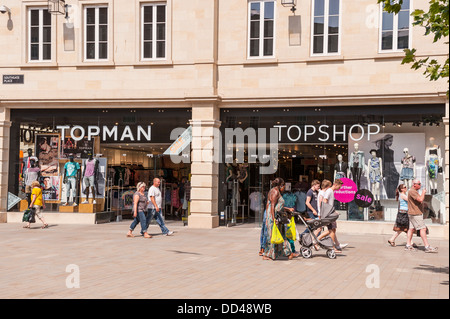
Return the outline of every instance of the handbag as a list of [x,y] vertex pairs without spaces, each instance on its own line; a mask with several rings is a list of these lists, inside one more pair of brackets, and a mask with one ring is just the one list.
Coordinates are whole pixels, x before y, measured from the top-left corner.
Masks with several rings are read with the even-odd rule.
[[273,244],[280,244],[284,242],[284,239],[281,234],[275,222],[273,225],[272,231],[271,242]]
[[297,236],[296,231],[295,220],[293,216],[287,226],[286,237],[292,240],[296,240]]

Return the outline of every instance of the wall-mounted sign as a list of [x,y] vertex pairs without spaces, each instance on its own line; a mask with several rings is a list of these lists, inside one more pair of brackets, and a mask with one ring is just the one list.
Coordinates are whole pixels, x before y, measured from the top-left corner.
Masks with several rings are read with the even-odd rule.
[[24,75],[3,75],[3,84],[24,84]]
[[136,142],[151,142],[151,126],[143,127],[139,125],[134,127],[133,128],[127,125],[123,127],[115,126],[110,127],[106,126],[97,126],[89,125],[87,129],[82,126],[77,125],[72,127],[68,125],[60,125],[55,127],[61,131],[61,136],[68,136],[75,141],[80,141],[86,137],[89,141],[98,135],[103,142],[109,141],[112,142],[122,142],[127,141]]

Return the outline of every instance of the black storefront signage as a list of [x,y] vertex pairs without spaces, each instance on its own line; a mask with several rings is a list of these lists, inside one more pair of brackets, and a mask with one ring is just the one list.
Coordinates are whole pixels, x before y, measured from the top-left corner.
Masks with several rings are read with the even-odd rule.
[[24,84],[24,75],[3,75],[3,84]]

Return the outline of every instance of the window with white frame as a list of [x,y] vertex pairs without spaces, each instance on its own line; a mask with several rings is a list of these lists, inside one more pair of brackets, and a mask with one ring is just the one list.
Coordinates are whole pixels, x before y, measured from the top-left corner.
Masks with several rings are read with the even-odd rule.
[[340,50],[340,0],[313,0],[312,8],[313,8],[312,46],[311,55],[316,55],[339,54]]
[[274,57],[274,47],[275,43],[274,39],[275,19],[275,1],[249,1],[249,15],[248,19],[249,23],[248,56],[252,58],[255,57]]
[[143,4],[141,7],[141,54],[142,60],[165,59],[166,55],[166,4]]
[[410,13],[411,5],[410,0],[404,0],[401,9],[398,14],[390,13],[384,11],[384,4],[381,4],[381,18],[380,41],[380,52],[400,51],[411,47],[410,26]]
[[38,62],[46,62],[51,61],[52,56],[51,43],[52,32],[51,19],[51,15],[46,8],[30,8],[28,12],[29,12],[28,22],[29,28],[28,30],[29,36],[28,53],[29,61]]
[[89,61],[93,61],[108,60],[108,6],[86,6],[84,9],[84,52],[85,60]]

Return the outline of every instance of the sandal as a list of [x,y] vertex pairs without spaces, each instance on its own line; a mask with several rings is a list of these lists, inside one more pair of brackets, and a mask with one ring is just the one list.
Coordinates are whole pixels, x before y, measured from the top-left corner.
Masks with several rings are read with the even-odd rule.
[[40,227],[43,229],[48,228],[48,224],[44,224],[44,226]]
[[30,226],[29,225],[25,225],[25,226],[22,227],[24,228],[30,228]]
[[416,250],[413,246],[407,245],[405,246],[405,250],[410,251],[416,251]]
[[264,250],[262,248],[259,252],[259,256],[263,256],[263,254]]
[[391,240],[388,240],[389,245],[393,247],[397,246],[396,245],[394,241],[393,243]]
[[132,234],[127,234],[126,237],[132,238],[135,236]]

